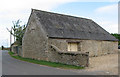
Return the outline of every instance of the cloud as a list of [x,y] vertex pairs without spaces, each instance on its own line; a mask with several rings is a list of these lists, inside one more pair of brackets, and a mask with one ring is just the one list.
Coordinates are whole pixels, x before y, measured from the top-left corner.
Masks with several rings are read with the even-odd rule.
[[22,23],[27,23],[29,15],[30,15],[31,9],[31,8],[38,9],[42,10],[49,11],[54,8],[55,8],[60,5],[63,4],[71,2],[74,2],[78,0],[2,0],[0,3],[0,45],[4,45],[2,44],[6,45],[6,43],[8,44],[6,41],[7,38],[9,42],[9,33],[6,29],[6,27],[10,29],[10,26],[13,26],[12,21],[15,21],[19,19],[25,22]]
[[0,26],[0,44],[6,46],[8,45],[8,42],[9,34],[6,29],[5,27]]
[[2,2],[1,0],[0,6],[3,6],[1,7],[0,8],[2,10],[9,10],[13,9],[12,10],[19,9],[32,8],[36,8],[44,10],[42,9],[47,10],[49,10],[56,6],[60,4],[71,2],[72,2],[77,0],[3,0]]
[[118,24],[115,22],[108,21],[106,20],[102,20],[104,21],[99,21],[98,24],[100,25],[106,30],[111,33],[118,33]]
[[96,9],[95,12],[100,13],[109,14],[113,14],[117,13],[118,9],[118,4],[111,4],[113,5],[104,6]]
[[62,4],[72,2],[77,0],[2,0],[0,3],[0,21],[4,21],[2,22],[0,22],[0,24],[7,21],[7,22],[10,21],[10,22],[14,20],[20,19],[27,20],[30,14],[31,8],[38,9],[42,10],[49,11],[54,8]]
[[109,5],[97,8],[96,10],[95,8],[94,14],[97,15],[96,17],[99,24],[100,25],[106,30],[111,33],[118,33],[118,4],[113,4]]

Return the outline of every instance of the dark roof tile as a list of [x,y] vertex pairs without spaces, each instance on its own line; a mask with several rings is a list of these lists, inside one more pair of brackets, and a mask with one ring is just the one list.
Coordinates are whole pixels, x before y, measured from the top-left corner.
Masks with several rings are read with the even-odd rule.
[[35,13],[37,17],[38,17],[40,22],[47,33],[48,35],[48,37],[57,38],[64,38],[79,39],[83,39],[98,40],[106,40],[117,41],[117,39],[113,36],[111,35],[105,30],[96,23],[93,21],[89,19],[77,17],[69,16],[70,15],[65,15],[54,13],[38,10],[32,9],[34,10],[33,13]]

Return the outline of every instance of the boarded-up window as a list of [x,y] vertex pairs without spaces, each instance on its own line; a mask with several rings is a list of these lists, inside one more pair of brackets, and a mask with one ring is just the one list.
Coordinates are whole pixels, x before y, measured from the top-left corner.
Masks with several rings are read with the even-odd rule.
[[78,51],[78,44],[73,42],[69,42],[68,45],[68,51],[76,51],[74,52]]

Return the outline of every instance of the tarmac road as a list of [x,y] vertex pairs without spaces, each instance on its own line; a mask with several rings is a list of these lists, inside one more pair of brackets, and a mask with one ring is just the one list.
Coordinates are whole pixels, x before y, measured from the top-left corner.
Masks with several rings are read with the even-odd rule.
[[46,66],[35,64],[22,61],[12,58],[8,53],[8,51],[2,51],[2,75],[76,75],[79,73],[72,72],[68,70],[60,69]]
[[8,51],[4,51],[0,50],[1,53],[2,51],[2,75],[99,75],[102,73],[98,71],[90,72],[83,70],[85,69],[81,70],[80,69],[79,72],[77,72],[78,70],[74,70],[62,69],[51,67],[46,66],[42,65],[35,64],[26,62],[12,58],[8,53]]

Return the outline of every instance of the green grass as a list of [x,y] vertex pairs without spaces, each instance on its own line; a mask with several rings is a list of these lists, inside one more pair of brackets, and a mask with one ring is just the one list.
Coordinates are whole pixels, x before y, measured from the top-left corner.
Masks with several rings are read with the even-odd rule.
[[35,60],[28,58],[24,58],[20,56],[15,55],[13,52],[8,52],[10,56],[16,59],[17,59],[28,62],[37,64],[44,65],[48,66],[61,68],[68,69],[84,69],[84,67],[77,66],[64,64],[60,63],[52,62],[40,60]]

